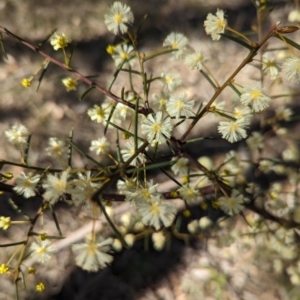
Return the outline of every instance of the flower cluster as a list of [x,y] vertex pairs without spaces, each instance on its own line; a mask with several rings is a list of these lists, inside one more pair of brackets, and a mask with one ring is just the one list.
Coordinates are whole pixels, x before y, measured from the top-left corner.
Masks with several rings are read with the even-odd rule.
[[169,227],[173,222],[176,210],[175,206],[171,203],[164,202],[162,196],[157,190],[158,185],[153,185],[152,181],[147,183],[147,186],[145,187],[139,185],[131,188],[130,190],[124,191],[126,196],[126,200],[133,204],[137,209],[141,216],[143,224],[148,226],[152,226],[158,230],[162,225],[165,227]]

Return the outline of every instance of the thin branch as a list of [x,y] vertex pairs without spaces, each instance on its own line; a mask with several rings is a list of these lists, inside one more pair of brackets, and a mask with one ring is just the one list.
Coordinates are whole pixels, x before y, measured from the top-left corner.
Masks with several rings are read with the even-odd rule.
[[[57,60],[40,49],[39,47],[35,46],[14,34],[4,27],[0,26],[0,32],[7,34],[7,35],[16,39],[28,48],[44,57],[45,58],[49,61],[63,69],[71,73],[75,76],[81,81],[87,84],[88,86],[93,87],[100,91],[101,93],[119,103],[121,103],[133,109],[134,111],[135,107],[135,104],[134,104],[123,99],[122,99],[96,83],[91,80],[74,69]],[[147,109],[144,107],[140,106],[138,110],[139,113],[146,115],[150,113],[149,109]]]

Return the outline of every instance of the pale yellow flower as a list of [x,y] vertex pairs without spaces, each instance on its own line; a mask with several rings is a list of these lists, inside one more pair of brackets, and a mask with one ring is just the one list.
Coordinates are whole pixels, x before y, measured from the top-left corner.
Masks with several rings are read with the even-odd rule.
[[27,88],[31,86],[32,78],[23,78],[21,82],[21,83],[23,86],[23,87]]
[[71,41],[71,39],[70,39],[63,33],[60,35],[59,36],[56,32],[52,38],[51,38],[50,42],[54,49],[55,50],[61,49],[65,49]]
[[130,7],[116,0],[107,12],[104,17],[104,21],[109,31],[116,35],[119,33],[126,33],[128,29],[128,25],[132,25],[134,21],[134,16],[132,12]]
[[0,229],[6,230],[10,227],[11,223],[11,221],[10,217],[8,217],[0,216]]
[[37,284],[36,287],[36,291],[41,292],[43,292],[45,289],[45,284],[42,282],[41,282]]
[[66,78],[65,77],[62,81],[63,85],[67,88],[66,89],[68,92],[72,90],[76,90],[77,88],[77,86],[78,82],[70,77]]
[[216,41],[220,39],[221,35],[219,34],[224,33],[225,30],[227,25],[227,21],[224,17],[224,11],[219,9],[218,8],[216,15],[214,15],[210,13],[208,14],[206,19],[204,23],[205,30],[208,35],[211,35],[212,39]]

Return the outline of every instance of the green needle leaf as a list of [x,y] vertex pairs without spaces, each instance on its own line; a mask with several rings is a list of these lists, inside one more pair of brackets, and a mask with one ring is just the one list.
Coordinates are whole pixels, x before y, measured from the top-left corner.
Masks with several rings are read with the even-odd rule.
[[44,65],[40,76],[38,80],[38,85],[36,91],[37,92],[38,92],[40,85],[45,74],[48,69],[48,68],[50,64],[50,62],[46,60],[44,63]]
[[23,240],[23,241],[11,243],[5,244],[0,244],[0,248],[3,247],[9,247],[23,244],[27,241],[25,240]]
[[60,235],[63,236],[58,220],[53,206],[51,205],[50,204],[50,208],[52,215],[54,221],[57,229]]
[[74,131],[72,129],[69,134],[68,143],[68,166],[71,167],[72,167],[72,145],[71,143],[73,139],[73,135]]
[[4,43],[3,39],[2,32],[0,32],[0,45],[3,56],[7,61],[8,59],[7,54]]
[[128,248],[127,244],[122,235],[118,230],[110,218],[106,211],[105,207],[102,202],[101,200],[97,199],[97,202],[99,206],[105,217],[105,218],[111,227],[115,234],[117,238],[121,241],[122,245],[126,248]]
[[28,161],[28,157],[29,153],[30,145],[32,135],[30,134],[28,137],[26,146],[24,152],[24,162],[27,166]]
[[90,86],[89,88],[84,91],[81,95],[79,99],[80,101],[83,100],[83,99],[89,92],[95,88],[94,86]]
[[281,35],[275,35],[275,37],[281,40],[283,40],[290,45],[299,50],[300,50],[300,45],[286,37],[285,35],[284,37]]
[[57,30],[58,29],[55,29],[51,31],[52,32],[48,34],[45,39],[41,41],[38,45],[38,48],[41,48],[50,38]]
[[242,40],[238,38],[231,35],[229,35],[225,33],[223,33],[219,34],[223,37],[233,41],[250,50],[254,49],[253,48],[253,47]]
[[98,162],[82,150],[71,140],[68,140],[68,141],[72,146],[73,148],[74,146],[75,150],[85,157],[91,161],[99,168],[103,171],[105,171],[105,168]]

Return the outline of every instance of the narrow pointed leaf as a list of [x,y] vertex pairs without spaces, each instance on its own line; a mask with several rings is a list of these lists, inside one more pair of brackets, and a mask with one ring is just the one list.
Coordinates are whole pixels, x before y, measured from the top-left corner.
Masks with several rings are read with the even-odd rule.
[[241,92],[233,85],[235,84],[230,83],[229,85],[235,92],[239,97],[241,96]]
[[74,131],[72,129],[69,134],[68,141],[68,166],[71,167],[72,167],[72,148],[73,150],[71,142],[73,141],[73,135]]
[[178,122],[174,125],[174,128],[178,127],[179,125],[183,123],[186,119],[187,118],[184,118]]
[[85,157],[91,161],[99,168],[103,171],[105,171],[105,168],[98,162],[94,159],[79,148],[73,141],[69,140],[68,142],[75,148],[75,150]]
[[104,131],[104,135],[106,135],[109,125],[114,124],[110,122],[111,119],[113,115],[117,105],[117,103],[111,108],[110,113],[108,117],[108,119],[106,123],[106,125]]
[[135,111],[135,115],[134,122],[135,120],[134,135],[134,141],[135,149],[139,148],[138,147],[138,133],[139,125],[138,127],[139,116],[138,112],[139,104],[139,96],[136,100]]
[[119,162],[124,162],[121,154],[120,144],[119,142],[120,140],[119,136],[119,132],[118,130],[116,131],[117,137],[116,142],[117,158]]
[[41,48],[50,38],[57,30],[58,29],[55,29],[51,31],[52,32],[48,34],[45,38],[45,39],[40,42],[39,41],[38,48]]
[[300,45],[290,39],[285,36],[284,37],[279,35],[276,35],[274,36],[281,40],[283,40],[290,45],[299,50],[300,50]]
[[135,70],[129,69],[125,69],[122,68],[118,70],[121,71],[126,72],[132,74],[141,75],[141,72]]
[[215,139],[215,137],[198,137],[200,138],[191,139],[186,141],[186,144],[191,144],[197,142],[202,141],[206,139]]
[[27,220],[31,220],[29,216],[21,210],[17,204],[10,198],[8,199],[9,203],[14,210],[19,213]]
[[7,61],[8,59],[8,58],[4,43],[2,32],[0,32],[0,43],[1,51],[3,55],[3,56]]
[[28,161],[28,157],[29,153],[30,145],[32,135],[30,134],[28,137],[26,146],[24,152],[24,164],[26,164],[27,166]]
[[223,37],[233,41],[250,50],[254,49],[253,48],[253,47],[242,40],[234,36],[226,34],[227,33],[221,33],[220,35]]
[[90,86],[89,88],[84,91],[81,95],[79,99],[80,101],[83,100],[83,99],[89,92],[95,88],[94,86]]
[[101,200],[97,199],[97,202],[106,219],[110,226],[117,238],[121,241],[122,245],[126,248],[128,248],[127,244],[122,235],[118,230],[110,218],[106,211],[105,207],[102,202]]
[[0,244],[0,248],[3,247],[8,247],[20,245],[25,243],[26,241],[27,240],[23,240],[23,241],[11,243],[5,244]]
[[215,91],[217,88],[217,87],[213,81],[209,76],[210,75],[208,75],[202,70],[200,70],[200,72],[211,85],[214,89]]
[[38,91],[43,78],[46,72],[47,71],[50,64],[50,62],[46,60],[44,63],[44,65],[40,76],[38,80],[38,85],[36,91],[36,92]]
[[148,16],[149,15],[145,14],[141,21],[137,30],[135,36],[138,37],[140,36],[140,32],[142,28],[142,27],[144,24]]
[[50,208],[52,215],[54,221],[57,229],[60,235],[63,236],[58,220],[53,206],[51,205],[50,204]]
[[76,48],[77,44],[74,44],[74,45],[71,50],[68,56],[67,57],[67,66],[70,67],[72,58]]
[[148,166],[145,166],[145,169],[148,170],[159,168],[164,174],[179,186],[181,186],[181,184],[171,175],[166,171],[162,168],[165,167],[169,167],[173,164],[172,163],[171,161],[165,161],[157,163],[155,163],[155,162],[151,157],[146,154],[147,158],[151,160],[152,162],[152,164]]
[[174,51],[178,51],[176,49],[172,49],[168,48],[166,49],[162,49],[158,51],[152,52],[144,57],[143,62],[145,62],[159,56],[174,52]]

